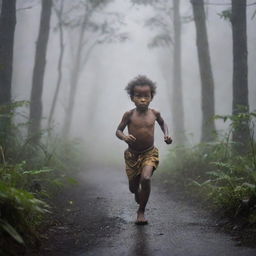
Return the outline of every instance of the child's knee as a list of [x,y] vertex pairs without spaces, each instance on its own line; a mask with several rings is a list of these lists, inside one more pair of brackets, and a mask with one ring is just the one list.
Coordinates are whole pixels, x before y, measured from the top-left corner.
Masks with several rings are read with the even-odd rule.
[[142,189],[146,189],[150,187],[151,176],[149,175],[145,175],[141,177],[141,183]]

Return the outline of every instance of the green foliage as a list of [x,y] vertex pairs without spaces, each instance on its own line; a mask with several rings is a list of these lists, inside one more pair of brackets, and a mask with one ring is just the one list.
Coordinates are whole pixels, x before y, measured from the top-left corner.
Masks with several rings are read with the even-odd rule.
[[0,234],[2,235],[6,232],[19,243],[24,243],[22,236],[26,234],[27,237],[34,236],[34,228],[40,221],[44,213],[48,212],[49,207],[46,203],[41,200],[37,199],[33,194],[21,189],[17,189],[13,187],[8,185],[1,181],[0,184],[0,228],[1,226]]
[[13,102],[9,104],[1,105],[0,108],[0,117],[5,116],[11,117],[15,114],[15,110],[20,107],[27,106],[28,106],[29,102],[27,101],[16,101],[14,102]]
[[[16,243],[22,245],[28,245],[37,239],[37,229],[42,222],[44,215],[50,213],[50,197],[56,193],[65,186],[77,184],[77,181],[71,176],[84,164],[85,152],[81,153],[81,146],[78,141],[74,140],[67,141],[62,140],[58,137],[50,138],[42,131],[43,136],[41,142],[37,144],[33,143],[31,138],[24,138],[24,127],[27,128],[28,123],[15,123],[13,118],[18,112],[17,108],[22,107],[28,102],[16,102],[8,105],[10,121],[8,129],[0,134],[0,234],[1,238],[0,245],[1,248],[0,253],[6,251],[6,248],[10,249],[10,244]],[[1,143],[8,137],[8,144]],[[1,106],[0,111],[4,109],[7,106]]]
[[252,124],[255,123],[256,112],[249,112],[247,108],[245,106],[239,105],[238,105],[236,109],[236,113],[232,115],[217,115],[216,114],[215,119],[222,119],[225,123],[227,120],[231,120],[230,127],[232,130],[242,125],[242,124],[246,124],[249,123],[250,125],[254,125]]
[[[172,187],[184,189],[187,193],[203,200],[207,205],[219,210],[224,214],[232,217],[243,216],[247,218],[248,222],[256,224],[256,174],[255,149],[256,145],[254,139],[254,132],[255,112],[250,113],[239,113],[235,115],[225,116],[218,116],[215,118],[221,118],[225,123],[228,119],[230,122],[230,128],[223,138],[213,143],[204,144],[200,144],[190,148],[188,147],[176,148],[170,151],[164,167],[163,166],[165,179]],[[233,143],[230,137],[234,127],[244,120],[249,120],[250,126],[250,147],[246,154],[241,154],[233,150]]]
[[232,115],[227,115],[223,116],[217,115],[214,117],[217,119],[222,119],[225,123],[227,120],[231,122],[230,123],[229,132],[227,137],[228,141],[230,139],[230,135],[232,132],[233,146],[233,150],[238,152],[236,153],[238,153],[242,154],[250,152],[254,155],[254,164],[256,164],[255,157],[255,148],[253,143],[254,139],[255,124],[256,116],[256,112],[249,112],[247,107],[246,107],[242,105],[237,105],[235,111],[236,113]]
[[24,244],[24,240],[23,239],[20,235],[16,230],[16,229],[11,226],[8,222],[2,219],[0,219],[0,227],[5,231],[13,238],[19,243],[22,244]]
[[231,9],[226,9],[228,10],[225,10],[220,13],[217,14],[221,17],[219,18],[221,18],[225,20],[231,21],[231,17],[232,13]]
[[217,208],[221,208],[224,212],[230,216],[236,216],[242,213],[241,208],[242,210],[243,205],[246,200],[250,201],[256,197],[256,181],[255,170],[253,166],[252,162],[250,158],[241,157],[237,156],[236,158],[232,158],[223,162],[213,162],[209,164],[213,166],[213,169],[215,170],[207,172],[208,178],[207,180],[200,184],[198,183],[193,183],[197,186],[204,191],[205,198],[211,200]]

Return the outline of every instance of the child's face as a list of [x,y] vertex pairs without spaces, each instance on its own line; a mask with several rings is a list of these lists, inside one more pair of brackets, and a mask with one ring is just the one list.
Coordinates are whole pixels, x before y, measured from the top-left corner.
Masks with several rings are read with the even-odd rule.
[[135,86],[134,89],[134,95],[132,98],[132,100],[135,104],[137,108],[137,109],[142,110],[142,111],[147,109],[151,101],[152,101],[151,90],[150,86],[146,85],[142,85],[144,86]]

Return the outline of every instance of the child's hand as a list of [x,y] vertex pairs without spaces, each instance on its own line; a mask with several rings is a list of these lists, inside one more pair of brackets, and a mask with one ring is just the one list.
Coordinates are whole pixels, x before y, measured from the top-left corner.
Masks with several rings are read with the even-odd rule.
[[136,139],[133,135],[129,134],[128,136],[125,136],[124,141],[128,144],[130,144],[136,141]]
[[172,140],[170,136],[164,136],[164,140],[166,143],[167,144],[171,144],[172,142]]

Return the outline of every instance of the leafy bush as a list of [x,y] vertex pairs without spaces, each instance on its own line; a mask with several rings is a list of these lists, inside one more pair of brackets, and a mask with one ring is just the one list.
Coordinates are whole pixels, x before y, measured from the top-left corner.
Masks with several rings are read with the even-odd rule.
[[34,231],[33,228],[40,222],[43,213],[49,212],[48,210],[49,206],[44,202],[36,198],[33,194],[26,191],[9,186],[2,182],[0,182],[0,221],[0,225],[2,229],[1,233],[4,231],[13,237],[16,241],[20,243],[24,243],[23,239],[21,234],[33,235]]
[[[214,208],[220,210],[225,214],[232,217],[243,216],[247,218],[249,222],[256,224],[256,174],[255,149],[256,145],[254,139],[254,134],[255,112],[251,113],[245,113],[234,116],[227,116],[221,117],[224,121],[231,120],[230,129],[222,139],[214,143],[200,144],[193,147],[178,147],[170,151],[163,168],[165,178],[170,185],[181,188],[191,194],[196,195]],[[234,126],[236,129],[242,119],[249,123],[251,137],[248,143],[246,153],[240,154],[233,147],[234,143],[230,139]]]
[[17,108],[28,104],[25,102],[19,102],[8,105],[8,112],[3,105],[0,109],[0,119],[4,116],[4,122],[8,125],[8,129],[0,129],[0,234],[1,238],[0,245],[0,254],[6,254],[6,247],[8,255],[14,241],[22,246],[30,244],[37,240],[37,228],[42,221],[45,214],[50,212],[50,207],[45,201],[51,202],[48,198],[66,184],[74,184],[78,182],[71,177],[74,171],[81,167],[78,163],[84,162],[84,153],[81,153],[81,148],[79,143],[74,140],[63,140],[58,137],[49,137],[42,131],[42,139],[40,143],[36,144],[32,142],[32,138],[28,138],[24,137],[24,128],[27,128],[28,123],[14,123],[13,118],[17,112]]

